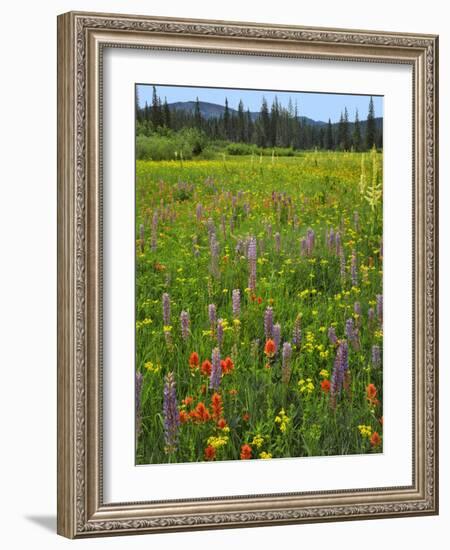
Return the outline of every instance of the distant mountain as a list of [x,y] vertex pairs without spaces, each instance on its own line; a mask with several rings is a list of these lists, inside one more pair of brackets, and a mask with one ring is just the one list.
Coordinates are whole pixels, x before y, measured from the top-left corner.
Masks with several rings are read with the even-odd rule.
[[[223,105],[201,101],[199,103],[201,116],[206,119],[218,118],[223,115],[225,108]],[[196,101],[187,101],[185,102],[175,102],[168,105],[170,110],[174,110],[190,112],[194,112]],[[326,126],[327,122],[312,119],[305,116],[300,116],[299,118],[302,122],[312,126],[322,127]],[[377,129],[382,128],[382,118],[379,117],[375,119]],[[253,121],[259,117],[260,113],[259,112],[249,112]],[[362,131],[364,131],[366,124],[366,120],[360,121]],[[238,113],[237,109],[229,108],[229,112],[234,115]],[[349,128],[352,129],[353,123],[349,121]],[[335,122],[333,126],[337,125],[339,123]]]

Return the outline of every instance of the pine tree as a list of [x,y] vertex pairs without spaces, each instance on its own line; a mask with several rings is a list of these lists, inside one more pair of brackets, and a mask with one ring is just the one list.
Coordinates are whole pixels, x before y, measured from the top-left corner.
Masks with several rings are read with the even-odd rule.
[[151,117],[151,121],[154,129],[155,129],[161,125],[160,101],[160,100],[157,94],[155,86],[153,86],[152,98]]
[[370,97],[369,106],[367,119],[366,136],[366,149],[369,150],[376,144],[376,131],[374,109],[374,105],[372,96]]
[[165,97],[163,108],[163,122],[165,127],[170,128],[171,126],[171,114],[170,109],[168,105],[167,98]]
[[343,149],[346,151],[350,150],[351,143],[350,142],[349,120],[348,115],[348,111],[346,107],[344,108],[343,125]]
[[274,100],[272,104],[270,116],[270,145],[273,147],[278,146],[279,119],[279,106],[277,97],[275,96]]
[[225,139],[229,139],[230,137],[230,114],[229,110],[228,101],[226,97],[225,100],[225,105],[223,118],[224,128]]
[[330,117],[328,120],[326,135],[325,140],[325,148],[329,150],[330,150],[334,149],[333,130],[333,129]]
[[354,126],[352,139],[353,143],[354,150],[359,152],[360,150],[361,152],[361,131],[359,118],[358,109],[356,109]]
[[265,147],[269,144],[268,140],[270,139],[270,117],[267,102],[264,96],[262,102],[260,113],[261,128],[260,129],[260,141],[259,146]]
[[238,110],[237,133],[237,140],[243,142],[247,141],[246,140],[246,130],[245,126],[244,105],[242,99],[239,102],[238,106]]

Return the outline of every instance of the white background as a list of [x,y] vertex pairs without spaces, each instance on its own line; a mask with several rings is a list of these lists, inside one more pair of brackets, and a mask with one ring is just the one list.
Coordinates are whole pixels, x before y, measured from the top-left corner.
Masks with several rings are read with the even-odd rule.
[[353,0],[334,2],[330,0],[315,3],[242,1],[232,0],[223,3],[171,0],[163,4],[132,1],[48,1],[44,3],[18,1],[2,7],[2,71],[0,132],[2,144],[0,218],[1,269],[0,274],[0,365],[4,374],[0,402],[2,425],[1,486],[2,547],[11,548],[59,548],[72,544],[93,547],[142,548],[152,546],[159,549],[182,547],[186,550],[212,545],[216,548],[272,548],[281,541],[291,545],[353,549],[390,547],[399,539],[410,549],[447,547],[447,528],[450,515],[449,473],[445,466],[450,460],[449,428],[450,404],[443,391],[450,385],[448,366],[450,355],[444,339],[450,327],[448,309],[449,291],[450,217],[446,211],[450,202],[448,157],[443,153],[450,148],[450,131],[443,121],[450,120],[450,82],[448,72],[443,70],[440,76],[441,102],[441,206],[441,329],[443,344],[441,348],[441,515],[437,517],[338,523],[91,540],[72,543],[55,535],[56,489],[56,14],[72,9],[78,9],[309,25],[439,33],[441,68],[448,65],[450,38],[444,4],[438,1],[397,3],[380,0],[369,5]]
[[[412,369],[411,355],[404,352],[411,348],[412,274],[411,247],[411,200],[405,200],[405,195],[411,191],[412,163],[411,147],[412,69],[404,65],[268,58],[148,51],[112,48],[105,52],[103,69],[104,83],[104,296],[104,497],[106,502],[135,502],[149,499],[149,486],[152,499],[203,497],[324,490],[329,489],[405,486],[411,484],[411,431],[405,428],[411,421],[411,393],[404,390],[411,383]],[[262,461],[227,461],[208,464],[201,463],[135,466],[134,385],[134,355],[135,281],[134,258],[135,253],[134,192],[135,161],[134,150],[134,84],[149,79],[158,83],[264,88],[276,84],[277,88],[328,91],[332,82],[332,91],[383,95],[384,129],[384,284],[385,322],[383,394],[384,398],[383,453],[378,455],[328,457]]]

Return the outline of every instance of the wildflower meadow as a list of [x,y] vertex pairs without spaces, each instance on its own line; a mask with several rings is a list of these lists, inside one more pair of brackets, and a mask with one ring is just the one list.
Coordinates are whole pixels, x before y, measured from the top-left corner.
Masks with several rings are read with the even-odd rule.
[[383,339],[382,150],[374,147],[367,150],[298,150],[287,156],[268,150],[233,156],[223,148],[209,158],[185,158],[178,153],[168,160],[136,160],[136,460],[138,464],[285,458],[383,452]]

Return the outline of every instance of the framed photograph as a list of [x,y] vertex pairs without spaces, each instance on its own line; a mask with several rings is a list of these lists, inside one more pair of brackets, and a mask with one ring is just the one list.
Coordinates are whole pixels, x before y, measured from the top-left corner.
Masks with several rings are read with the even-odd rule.
[[58,533],[71,538],[107,535],[438,514],[438,509],[437,202],[438,37],[426,35],[70,12],[58,17]]

